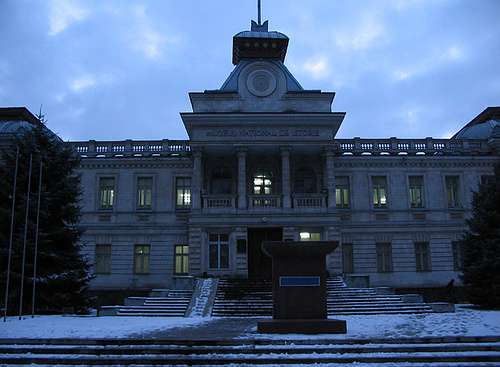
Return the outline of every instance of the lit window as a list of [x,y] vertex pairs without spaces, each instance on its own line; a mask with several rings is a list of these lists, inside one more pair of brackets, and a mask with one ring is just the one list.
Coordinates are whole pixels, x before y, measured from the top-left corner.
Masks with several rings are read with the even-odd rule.
[[373,206],[376,208],[385,208],[387,205],[387,184],[385,176],[372,176],[373,196]]
[[320,241],[321,239],[321,233],[319,232],[301,232],[299,233],[300,241]]
[[350,204],[350,195],[349,188],[350,190],[349,180],[349,176],[336,176],[335,179],[335,192],[336,208],[349,208]]
[[260,172],[255,175],[253,179],[253,193],[256,195],[268,195],[272,194],[272,178],[270,174],[268,173],[264,173]]
[[229,266],[229,238],[228,234],[213,234],[209,234],[209,267],[212,269],[227,269]]
[[424,185],[423,176],[409,176],[409,186],[410,204],[412,208],[420,208],[424,207]]
[[99,205],[100,209],[112,209],[114,204],[115,188],[115,179],[112,177],[101,177],[99,180]]
[[377,272],[393,272],[392,255],[392,247],[390,243],[376,243],[377,263]]
[[416,268],[416,272],[424,272],[431,271],[431,267],[430,250],[428,242],[417,242],[413,245],[415,246]]
[[191,178],[185,177],[177,177],[176,180],[176,207],[181,208],[186,208],[190,207],[191,203]]
[[135,245],[134,250],[134,273],[139,274],[149,274],[150,252],[150,245]]
[[139,177],[137,180],[137,207],[140,209],[150,209],[152,206],[152,191],[153,179],[150,177]]
[[447,194],[447,199],[448,207],[453,208],[459,207],[460,205],[459,186],[459,176],[446,176],[445,178]]
[[188,274],[189,270],[189,246],[187,245],[175,245],[174,254],[174,260],[175,266],[174,273],[177,275],[184,275]]
[[95,247],[95,274],[107,274],[111,273],[111,244],[97,244]]

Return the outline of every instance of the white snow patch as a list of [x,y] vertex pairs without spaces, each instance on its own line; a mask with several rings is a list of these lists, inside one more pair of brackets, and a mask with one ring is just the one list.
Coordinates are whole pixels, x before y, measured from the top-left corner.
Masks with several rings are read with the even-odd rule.
[[463,307],[457,305],[455,313],[440,313],[377,315],[345,315],[329,318],[347,321],[347,334],[325,334],[313,335],[291,334],[257,334],[255,328],[248,334],[241,337],[247,338],[278,339],[352,339],[381,338],[406,338],[452,336],[500,336],[500,311],[489,311],[475,310]]
[[115,316],[103,317],[81,316],[58,316],[35,316],[35,318],[27,317],[21,320],[16,317],[8,317],[6,323],[0,323],[0,338],[120,338],[133,336],[137,334],[163,331],[171,328],[193,326],[202,324],[208,321],[208,318],[161,317],[119,317]]

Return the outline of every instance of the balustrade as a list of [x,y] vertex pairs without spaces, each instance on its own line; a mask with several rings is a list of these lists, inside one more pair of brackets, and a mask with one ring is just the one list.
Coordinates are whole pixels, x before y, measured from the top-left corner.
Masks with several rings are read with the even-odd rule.
[[486,141],[480,140],[432,139],[434,138],[417,139],[400,139],[396,138],[384,139],[367,139],[356,138],[352,139],[336,139],[332,141],[333,152],[342,155],[430,155],[441,154],[445,155],[470,154],[490,154],[491,150]]
[[249,204],[250,208],[277,208],[281,207],[281,196],[279,195],[250,195],[250,197]]
[[295,194],[293,198],[294,208],[300,209],[301,208],[319,208],[326,207],[326,196],[321,194]]
[[233,195],[205,195],[203,196],[204,208],[212,209],[217,208],[235,208],[235,196]]
[[152,155],[181,155],[189,153],[191,152],[189,141],[173,141],[169,140],[151,141],[132,141],[103,142],[96,142],[92,141],[86,142],[71,142],[67,143],[80,155],[84,158],[87,157],[99,157],[97,158],[110,157],[145,156]]

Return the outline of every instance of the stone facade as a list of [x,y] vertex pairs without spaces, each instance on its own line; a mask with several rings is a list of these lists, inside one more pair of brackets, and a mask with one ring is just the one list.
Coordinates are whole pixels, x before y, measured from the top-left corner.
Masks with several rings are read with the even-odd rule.
[[342,246],[327,259],[329,272],[367,280],[374,286],[416,287],[445,285],[452,279],[458,280],[459,253],[452,243],[460,237],[470,210],[471,197],[482,177],[491,175],[498,156],[498,137],[456,139],[338,139],[334,138],[346,113],[330,111],[335,93],[303,89],[283,63],[288,43],[286,36],[254,23],[252,30],[234,36],[233,60],[237,66],[220,89],[190,94],[193,112],[180,114],[189,135],[189,141],[150,141],[70,142],[83,159],[80,171],[83,189],[81,226],[86,230],[82,238],[85,254],[95,266],[96,276],[92,283],[93,289],[125,289],[168,288],[184,277],[203,275],[241,277],[265,275],[269,266],[260,252],[260,240],[277,236],[285,240],[318,239],[339,240]]

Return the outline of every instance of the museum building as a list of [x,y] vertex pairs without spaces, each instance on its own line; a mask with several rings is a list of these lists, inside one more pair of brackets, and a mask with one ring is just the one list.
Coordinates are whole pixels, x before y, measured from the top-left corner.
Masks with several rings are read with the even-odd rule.
[[488,107],[450,139],[405,139],[393,137],[382,139],[336,139],[346,112],[332,112],[331,108],[335,93],[304,89],[284,65],[289,39],[285,34],[268,30],[268,21],[262,24],[252,23],[250,31],[243,31],[233,37],[233,70],[220,89],[189,93],[193,112],[180,113],[190,140],[120,141],[93,141],[69,142],[81,157],[82,211],[81,226],[85,231],[81,239],[95,276],[90,285],[94,290],[168,288],[193,276],[269,278],[271,263],[260,247],[263,240],[332,240],[341,242],[339,248],[327,258],[329,274],[343,274],[346,279],[361,279],[370,286],[427,287],[446,285],[452,278],[459,282],[461,252],[457,242],[465,227],[465,219],[470,215],[472,192],[491,175],[500,153],[500,107]]

